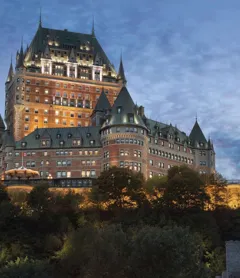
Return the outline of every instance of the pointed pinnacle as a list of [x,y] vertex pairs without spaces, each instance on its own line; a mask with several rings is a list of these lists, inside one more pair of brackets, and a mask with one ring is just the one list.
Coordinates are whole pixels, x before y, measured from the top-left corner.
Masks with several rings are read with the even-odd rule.
[[95,37],[95,25],[94,16],[93,14],[92,28],[92,36]]
[[39,27],[42,27],[42,10],[40,6],[39,22]]
[[22,35],[21,42],[21,47],[20,52],[23,52],[23,37]]

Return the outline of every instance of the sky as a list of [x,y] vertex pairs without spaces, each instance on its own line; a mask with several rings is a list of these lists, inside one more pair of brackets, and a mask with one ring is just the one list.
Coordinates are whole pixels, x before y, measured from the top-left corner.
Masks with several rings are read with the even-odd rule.
[[228,179],[240,179],[240,55],[240,0],[234,0],[200,0],[92,0],[53,0],[49,1],[23,0],[0,0],[1,7],[0,12],[0,86],[2,93],[2,98],[0,102],[0,113],[4,114],[4,97],[5,83],[12,53],[14,62],[17,50],[20,46],[22,35],[24,46],[30,43],[38,27],[40,6],[42,10],[42,21],[43,27],[58,29],[67,29],[74,32],[91,33],[93,14],[95,19],[95,31],[98,39],[110,60],[118,70],[120,55],[122,50],[125,71],[128,82],[128,89],[135,102],[144,106],[147,117],[176,126],[181,130],[189,134],[194,124],[197,115],[198,121],[207,139],[210,137],[213,141],[216,153],[216,169]]

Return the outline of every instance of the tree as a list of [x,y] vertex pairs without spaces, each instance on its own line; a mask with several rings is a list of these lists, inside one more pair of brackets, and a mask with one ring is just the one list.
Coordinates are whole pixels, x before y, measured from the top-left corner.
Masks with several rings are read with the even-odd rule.
[[89,195],[89,197],[93,202],[102,204],[109,209],[116,208],[120,209],[125,208],[136,207],[140,207],[146,202],[146,198],[144,190],[144,179],[142,174],[138,172],[134,172],[130,170],[125,168],[121,168],[113,167],[108,170],[101,173],[96,182]]
[[7,202],[11,200],[10,199],[5,187],[1,185],[0,186],[0,203],[7,201]]
[[210,277],[209,272],[202,262],[203,258],[203,249],[201,243],[201,239],[195,235],[190,233],[189,228],[173,227],[167,227],[163,228],[153,227],[143,227],[140,231],[139,230],[133,238],[131,247],[132,251],[129,261],[129,274],[125,277],[143,278],[147,277],[156,278],[162,277],[175,278],[189,278],[196,277],[201,278]]
[[216,172],[216,173],[208,175],[202,175],[202,178],[208,187],[208,190],[211,197],[211,204],[213,209],[217,208],[215,207],[225,206],[228,204],[227,201],[227,190],[226,185],[227,187],[227,181],[220,173]]
[[210,199],[205,189],[205,185],[200,176],[197,172],[191,169],[184,165],[182,166],[176,166],[172,168],[168,171],[168,177],[167,186],[164,192],[163,197],[163,201],[166,206],[170,208],[178,209],[182,210],[189,209],[199,209],[203,210],[208,202],[209,204]]
[[48,189],[49,189],[49,186],[45,184],[41,185],[39,185],[33,188],[33,189],[29,194],[27,197],[27,203],[34,211],[39,213],[42,212],[43,212],[49,209],[49,204],[51,196],[51,194]]
[[125,278],[124,271],[125,265],[127,264],[128,252],[129,252],[127,235],[126,234],[119,225],[107,225],[109,226],[97,227],[85,227],[73,232],[66,241],[62,250],[56,254],[59,261],[58,265],[59,267],[59,273],[56,277],[72,277],[95,278],[95,277],[102,278],[110,278],[114,277],[119,278]]
[[52,275],[52,271],[51,267],[47,262],[41,261],[36,261],[30,260],[26,257],[27,258],[18,258],[14,261],[10,261],[6,266],[0,269],[0,277],[3,278],[15,278],[19,277],[24,278],[48,278],[53,277]]

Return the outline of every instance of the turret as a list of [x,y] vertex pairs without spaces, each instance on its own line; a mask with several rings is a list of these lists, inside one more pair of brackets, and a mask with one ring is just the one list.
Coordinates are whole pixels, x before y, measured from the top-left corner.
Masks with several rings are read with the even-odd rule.
[[122,60],[122,56],[121,54],[119,69],[117,77],[118,81],[122,82],[122,83],[124,87],[127,83],[127,81],[125,75],[123,64]]
[[192,130],[189,137],[191,142],[192,146],[198,148],[206,148],[207,144],[207,141],[198,123],[197,118],[196,121]]
[[7,78],[6,83],[10,83],[12,80],[14,76],[14,74],[12,62],[12,58],[11,57],[11,61],[8,74]]
[[23,45],[23,41],[22,39],[20,51],[21,52],[17,53],[17,58],[16,69],[20,69],[24,68],[24,58]]
[[103,165],[104,165],[103,170],[108,168],[107,166],[129,167],[131,170],[140,171],[147,177],[147,160],[146,160],[148,148],[147,146],[148,142],[147,132],[147,128],[144,123],[142,118],[139,114],[139,111],[133,101],[126,87],[124,85],[114,103],[110,112],[106,115],[106,119],[103,124],[101,130],[101,140],[103,147],[104,158]]

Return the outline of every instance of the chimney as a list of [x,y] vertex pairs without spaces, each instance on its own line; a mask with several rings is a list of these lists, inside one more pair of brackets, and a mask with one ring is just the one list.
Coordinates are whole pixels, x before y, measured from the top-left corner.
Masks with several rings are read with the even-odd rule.
[[139,108],[139,114],[142,118],[144,115],[144,108],[145,107],[141,106]]

